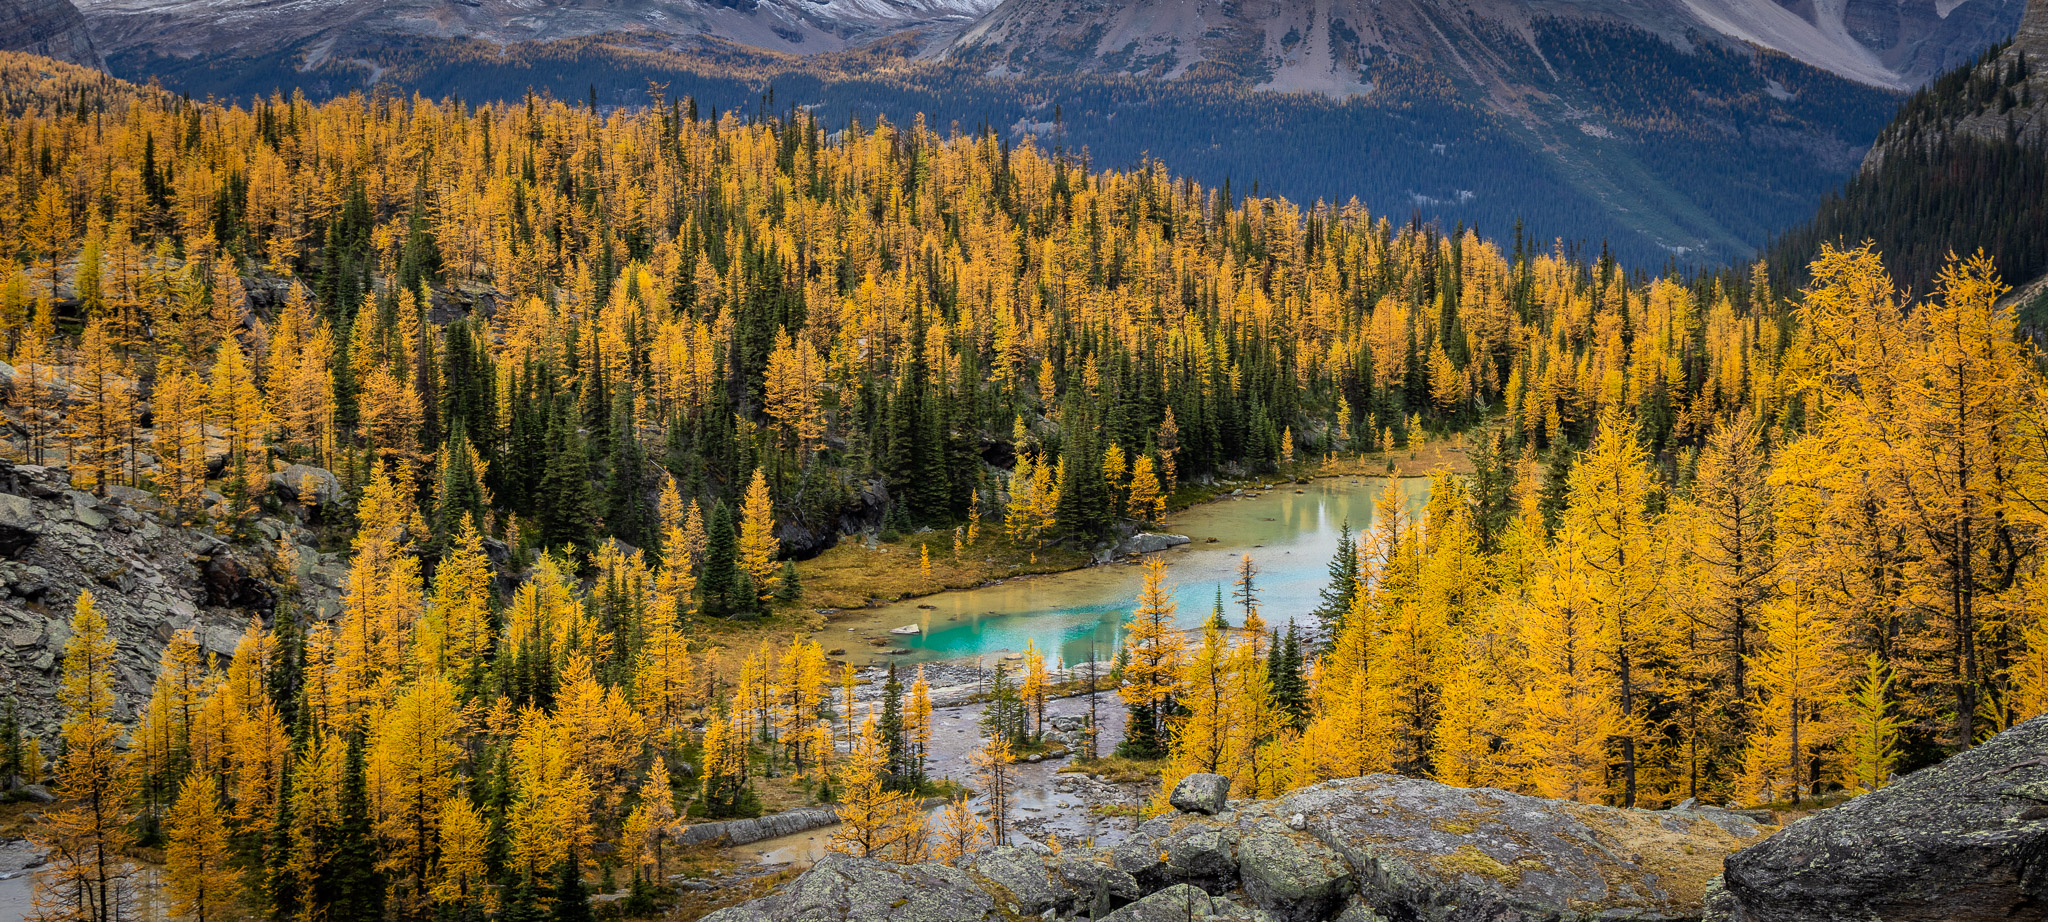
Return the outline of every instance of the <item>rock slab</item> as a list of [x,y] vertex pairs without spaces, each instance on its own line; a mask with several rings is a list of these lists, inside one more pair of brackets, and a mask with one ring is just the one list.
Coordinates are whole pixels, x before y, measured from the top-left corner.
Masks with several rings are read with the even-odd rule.
[[2048,715],[2021,723],[1982,744],[1876,791],[1794,822],[1766,841],[1728,856],[1720,889],[1710,902],[1707,918],[1716,922],[1828,922],[1845,919],[1878,919],[1894,922],[2048,919]]
[[1055,856],[1031,845],[985,851],[956,869],[931,864],[903,866],[833,855],[776,894],[713,914],[706,922],[846,922],[900,918],[918,922],[992,922],[996,918],[1097,919],[1107,922],[1187,922],[1192,919],[1264,922],[1423,920],[1430,922],[1530,922],[1565,919],[1688,922],[1701,918],[1708,887],[1728,853],[1762,840],[1771,828],[1726,810],[1645,811],[1552,801],[1486,789],[1458,789],[1419,779],[1378,775],[1317,784],[1274,800],[1234,802],[1229,813],[1174,812],[1152,819],[1114,849],[1072,847]]

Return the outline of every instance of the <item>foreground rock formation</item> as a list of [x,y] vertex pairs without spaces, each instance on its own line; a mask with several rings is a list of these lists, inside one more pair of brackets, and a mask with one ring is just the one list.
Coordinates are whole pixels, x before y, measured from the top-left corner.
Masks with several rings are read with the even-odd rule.
[[1979,746],[1882,789],[1797,821],[1766,841],[1729,857],[1720,891],[1711,900],[1708,918],[1722,922],[1826,922],[1848,919],[1894,922],[2048,919],[2048,715],[2022,723]]
[[1132,839],[1113,848],[1070,848],[1055,857],[1036,845],[985,851],[961,870],[935,864],[905,866],[833,855],[772,895],[712,915],[711,922],[830,922],[889,919],[910,922],[978,922],[1032,916],[1138,922],[1199,919],[1289,922],[1421,919],[1449,922],[1574,918],[1697,919],[1723,855],[1762,839],[1773,829],[1738,813],[1714,809],[1654,812],[1545,800],[1488,789],[1461,789],[1413,778],[1378,775],[1319,784],[1270,801],[1235,802],[1217,816],[1179,812],[1148,821]]

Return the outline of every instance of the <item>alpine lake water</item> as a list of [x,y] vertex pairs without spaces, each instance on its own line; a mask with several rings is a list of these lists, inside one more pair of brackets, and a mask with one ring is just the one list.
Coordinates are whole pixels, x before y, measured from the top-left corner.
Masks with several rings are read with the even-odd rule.
[[[1035,642],[1050,666],[1113,659],[1140,589],[1142,570],[1134,557],[1113,564],[1048,575],[1023,577],[969,590],[951,591],[844,613],[813,635],[828,649],[845,649],[845,659],[858,665],[999,657],[1022,652],[1027,641]],[[1291,619],[1310,629],[1344,522],[1357,534],[1373,527],[1375,503],[1388,484],[1387,477],[1336,477],[1243,492],[1184,510],[1155,530],[1189,537],[1191,543],[1164,551],[1168,585],[1177,604],[1177,621],[1184,629],[1196,629],[1209,617],[1220,588],[1228,621],[1241,625],[1244,614],[1231,597],[1241,555],[1250,554],[1258,570],[1255,582],[1260,617],[1283,631]],[[1394,478],[1409,516],[1419,514],[1427,502],[1429,481],[1423,477]],[[909,624],[920,628],[916,634],[888,633]]]

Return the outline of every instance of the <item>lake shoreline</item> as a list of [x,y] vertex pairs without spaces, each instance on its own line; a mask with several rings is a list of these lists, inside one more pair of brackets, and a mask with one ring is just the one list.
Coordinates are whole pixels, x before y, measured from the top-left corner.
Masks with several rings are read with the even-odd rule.
[[[1231,487],[1227,492],[1219,486],[1216,492],[1171,510],[1168,519],[1253,492],[1269,492],[1280,486],[1303,486],[1325,481],[1365,477],[1393,480],[1427,479],[1438,466],[1448,466],[1453,473],[1468,473],[1471,467],[1460,450],[1451,453],[1437,448],[1429,470],[1418,473],[1410,472],[1397,462],[1393,472],[1357,470],[1292,477],[1282,476],[1266,479],[1226,482]],[[1103,558],[1093,555],[1073,565],[996,578],[966,586],[944,586],[923,592],[912,592],[894,599],[871,598],[859,605],[845,605],[813,610],[831,623],[838,615],[871,610],[916,599],[1007,584],[1022,580],[1059,575],[1142,560],[1149,551]],[[1139,529],[1136,533],[1172,533],[1163,520],[1159,528]],[[1421,462],[1411,456],[1411,465]]]
[[[1324,584],[1323,576],[1340,519],[1367,529],[1381,484],[1392,482],[1410,499],[1409,514],[1418,514],[1427,492],[1414,465],[1389,477],[1375,465],[1360,465],[1344,471],[1299,478],[1272,478],[1218,484],[1213,495],[1178,510],[1152,532],[1184,535],[1192,541],[1157,552],[1132,553],[1108,559],[1099,554],[1066,569],[1008,576],[923,594],[824,612],[809,633],[834,661],[861,667],[882,667],[892,662],[974,666],[993,653],[1015,659],[1022,649],[1022,637],[995,638],[977,650],[961,650],[959,628],[971,629],[975,637],[988,628],[1011,634],[1027,629],[1010,620],[1015,616],[1047,614],[1086,621],[1092,611],[1108,623],[1122,620],[1104,608],[1126,608],[1138,582],[1136,570],[1125,569],[1163,552],[1182,562],[1173,566],[1178,605],[1184,613],[1208,611],[1210,599],[1195,587],[1228,585],[1239,555],[1252,554],[1267,577],[1260,603],[1268,621],[1284,628],[1286,620],[1307,616]],[[1038,642],[1049,667],[1058,659],[1077,664],[1114,650],[1113,631],[1103,630],[1103,647],[1087,646],[1086,635],[1064,634],[1070,646],[1062,652],[1044,636]],[[916,626],[914,633],[894,633],[905,626]],[[1444,462],[1431,458],[1431,469]]]

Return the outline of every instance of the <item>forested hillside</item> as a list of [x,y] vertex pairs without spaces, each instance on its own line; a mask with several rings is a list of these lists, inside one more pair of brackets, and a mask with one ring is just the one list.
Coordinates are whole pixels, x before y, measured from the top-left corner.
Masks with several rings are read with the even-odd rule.
[[[1990,259],[1951,260],[1930,295],[1902,299],[1872,248],[1811,252],[1811,284],[1790,298],[1771,294],[1769,265],[1694,277],[1645,277],[1526,238],[1501,243],[1345,206],[1227,195],[1154,166],[1103,172],[1033,143],[886,121],[830,131],[802,113],[717,116],[684,98],[608,110],[540,98],[490,105],[378,95],[217,106],[26,55],[0,55],[0,326],[10,361],[5,452],[98,494],[127,489],[245,546],[264,516],[304,517],[350,553],[339,610],[256,616],[224,664],[179,631],[146,703],[115,694],[110,630],[94,604],[120,577],[3,604],[68,624],[52,702],[21,701],[30,735],[9,731],[0,776],[53,777],[38,918],[121,919],[135,861],[161,855],[172,915],[198,921],[235,917],[588,919],[591,886],[631,884],[636,914],[663,895],[676,823],[756,812],[768,784],[841,803],[835,849],[897,860],[952,859],[1005,832],[1011,747],[1035,745],[1049,688],[1042,659],[997,683],[975,788],[926,829],[929,687],[890,679],[870,720],[815,640],[723,646],[732,625],[793,630],[803,590],[790,562],[848,527],[883,539],[930,527],[979,552],[1096,547],[1219,473],[1315,474],[1323,465],[1463,437],[1473,473],[1436,475],[1426,515],[1410,521],[1392,495],[1359,546],[1338,557],[1321,611],[1260,611],[1251,585],[1197,637],[1171,631],[1170,570],[1156,557],[1111,673],[1131,719],[1122,754],[1164,774],[1217,771],[1246,797],[1382,770],[1623,806],[1795,801],[1867,791],[2048,708],[2048,378],[2006,311]],[[282,505],[268,478],[294,461],[335,471],[348,500],[304,510]]]
[[[1991,47],[1978,60],[1945,75],[1907,100],[1881,135],[1856,176],[1823,202],[1815,218],[1785,235],[1774,247],[1774,264],[1797,284],[1797,256],[1825,243],[1873,241],[1890,254],[1901,281],[1922,292],[1930,289],[1950,252],[1986,251],[2013,280],[2023,283],[2048,273],[2048,145],[2048,13],[2048,5],[2037,3],[2029,21],[2037,24],[2013,42]],[[2048,318],[2032,308],[2028,325],[2038,328]]]

